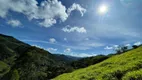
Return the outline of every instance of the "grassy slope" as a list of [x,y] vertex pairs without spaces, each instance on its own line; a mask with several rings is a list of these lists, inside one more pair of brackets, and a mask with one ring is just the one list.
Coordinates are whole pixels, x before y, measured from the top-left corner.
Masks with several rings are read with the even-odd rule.
[[71,73],[67,73],[59,76],[52,80],[122,80],[120,79],[125,80],[142,80],[142,46],[138,48],[127,52],[120,55],[117,55],[106,60],[102,62],[95,65],[89,66],[89,67],[77,70]]

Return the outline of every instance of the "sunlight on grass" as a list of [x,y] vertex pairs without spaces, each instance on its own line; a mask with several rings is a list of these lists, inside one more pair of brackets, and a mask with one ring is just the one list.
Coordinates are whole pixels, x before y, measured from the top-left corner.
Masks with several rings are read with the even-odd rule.
[[64,74],[59,76],[52,80],[121,80],[119,79],[127,80],[136,79],[138,80],[142,78],[142,70],[138,70],[142,68],[142,47],[140,47],[136,49],[135,50],[129,51],[120,55],[117,55],[106,60],[102,62],[95,65],[93,65],[89,67],[82,69],[77,70],[71,73]]

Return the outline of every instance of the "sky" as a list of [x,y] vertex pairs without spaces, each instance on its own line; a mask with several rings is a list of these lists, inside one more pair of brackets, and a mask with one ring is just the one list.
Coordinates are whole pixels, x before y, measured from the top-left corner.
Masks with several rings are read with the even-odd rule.
[[94,56],[99,54],[103,54],[105,55],[110,53],[114,53],[114,47],[118,46],[119,45],[124,45],[131,46],[135,44],[139,45],[140,43],[141,45],[142,37],[141,38],[142,30],[142,1],[140,0],[0,0],[0,33],[8,35],[13,36],[18,39],[31,45],[39,47],[49,51],[50,52],[56,54],[62,54],[81,57],[85,57]]

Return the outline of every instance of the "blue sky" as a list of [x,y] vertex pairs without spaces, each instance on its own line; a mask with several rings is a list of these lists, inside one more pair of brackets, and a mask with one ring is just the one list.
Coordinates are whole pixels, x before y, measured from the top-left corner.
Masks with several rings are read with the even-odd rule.
[[0,0],[0,33],[10,35],[15,37],[16,38],[29,44],[43,48],[51,52],[52,53],[56,53],[83,57],[86,56],[93,56],[99,54],[105,54],[112,53],[113,51],[113,47],[117,45],[126,45],[141,44],[142,38],[141,36],[142,32],[142,8],[141,10],[142,5],[142,1],[140,0],[14,0]]

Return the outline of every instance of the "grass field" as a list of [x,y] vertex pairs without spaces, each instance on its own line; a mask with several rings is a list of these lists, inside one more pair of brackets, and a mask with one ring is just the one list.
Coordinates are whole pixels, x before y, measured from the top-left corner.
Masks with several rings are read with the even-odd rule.
[[102,62],[95,65],[89,66],[89,67],[77,70],[71,73],[66,73],[55,78],[52,80],[142,80],[142,46],[138,48],[124,53],[119,55],[114,56]]

